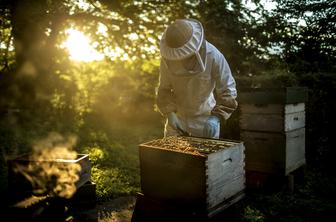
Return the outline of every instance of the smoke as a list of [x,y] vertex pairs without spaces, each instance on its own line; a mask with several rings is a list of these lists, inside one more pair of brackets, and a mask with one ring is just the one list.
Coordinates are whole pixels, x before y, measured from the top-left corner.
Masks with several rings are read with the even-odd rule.
[[24,62],[18,71],[19,76],[25,76],[36,77],[37,75],[37,70],[33,63],[29,61],[25,61],[27,62]]
[[33,190],[33,194],[38,195],[44,195],[57,196],[65,198],[69,198],[76,192],[76,183],[79,179],[79,173],[81,170],[81,165],[75,162],[78,156],[76,152],[72,149],[76,142],[76,137],[71,136],[66,138],[57,133],[50,133],[48,137],[35,143],[32,154],[26,157],[29,160],[27,164],[16,164],[14,171],[17,173],[21,173],[31,183]]

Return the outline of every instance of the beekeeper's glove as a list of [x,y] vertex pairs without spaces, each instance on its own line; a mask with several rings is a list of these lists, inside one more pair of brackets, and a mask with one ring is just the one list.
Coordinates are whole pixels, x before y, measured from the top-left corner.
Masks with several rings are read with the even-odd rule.
[[204,137],[211,138],[219,138],[220,124],[220,119],[216,116],[212,116],[214,115],[210,116],[209,117],[206,121],[205,124],[203,131],[203,133]]
[[178,131],[181,129],[182,129],[182,125],[175,112],[172,112],[167,115],[168,120],[168,124],[174,129]]

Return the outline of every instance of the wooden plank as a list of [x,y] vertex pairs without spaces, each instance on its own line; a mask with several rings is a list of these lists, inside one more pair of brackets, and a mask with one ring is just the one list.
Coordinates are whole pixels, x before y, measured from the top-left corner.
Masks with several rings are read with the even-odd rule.
[[207,198],[207,207],[208,209],[214,207],[218,205],[225,200],[228,199],[233,196],[245,189],[245,175],[244,173],[235,178],[231,178],[231,180],[224,184],[219,184],[216,186],[216,190],[209,190]]
[[[245,178],[244,167],[245,166],[244,159],[244,147],[242,143],[241,143],[230,149],[224,150],[208,156],[207,165],[208,166],[207,173],[207,183],[208,207],[213,207],[215,206],[224,200],[236,194],[237,190],[231,188],[231,183],[238,178],[243,177]],[[235,184],[236,188],[239,191],[244,188],[244,184]]]
[[241,200],[245,197],[245,191],[243,190],[237,193],[233,196],[228,199],[225,200],[221,203],[212,208],[208,209],[208,213],[207,214],[208,218],[211,218],[220,212],[236,203]]
[[151,198],[162,200],[178,200],[182,202],[205,202],[205,189],[206,191],[205,182],[206,180],[205,175],[205,157],[199,156],[167,150],[156,149],[139,146],[140,163],[141,187],[143,194]]
[[286,147],[286,175],[302,166],[306,164],[305,155],[305,128],[301,128],[301,129],[293,131],[289,134],[287,134]]
[[241,114],[257,114],[261,115],[266,114],[276,114],[283,115],[284,111],[284,105],[282,104],[253,104],[245,103],[239,105]]
[[253,171],[269,173],[275,173],[285,175],[301,166],[305,163],[305,131],[304,127],[299,129],[283,133],[271,133],[251,131],[241,131],[241,137],[244,142],[246,151],[246,171]]
[[305,127],[305,112],[298,112],[294,113],[290,113],[285,115],[284,131],[290,131],[298,129]]
[[305,111],[305,103],[295,103],[293,104],[287,104],[283,107],[285,107],[285,111],[284,113],[286,114],[291,113],[295,113]]
[[284,120],[283,116],[275,114],[261,114],[263,115],[255,114],[242,114],[240,115],[239,124],[241,129],[244,130],[258,131],[273,132],[280,132],[284,131]]
[[270,172],[268,173],[275,172],[284,171],[285,167],[285,161],[286,141],[285,134],[281,133],[270,133],[251,131],[241,131],[241,137],[244,142],[245,146],[245,161],[246,165],[245,169],[249,171]]
[[305,126],[305,118],[304,103],[300,104],[289,104],[287,105],[271,104],[263,106],[259,106],[254,104],[243,104],[241,108],[241,112],[239,120],[240,128],[244,130],[256,131],[273,132],[280,132],[289,131],[301,128]]
[[244,159],[244,154],[238,150],[238,151],[232,153],[232,154],[229,158],[225,158],[215,161],[211,160],[212,163],[208,165],[208,168],[206,173],[208,178],[207,179],[207,184],[208,186],[212,186],[218,183],[224,184],[228,181],[229,181],[233,178],[237,177],[237,175],[240,175],[244,173],[244,168],[245,164]]
[[245,113],[254,114],[284,114],[300,112],[305,111],[305,103],[285,104],[251,104],[245,103],[247,104],[240,104],[239,106],[241,114],[242,113],[247,114]]
[[285,132],[290,131],[304,127],[305,127],[305,112],[299,112],[297,113],[293,113],[287,114],[283,116],[276,114],[265,114],[261,115],[257,114],[241,114],[239,121],[240,127],[243,130],[257,131],[270,132]]

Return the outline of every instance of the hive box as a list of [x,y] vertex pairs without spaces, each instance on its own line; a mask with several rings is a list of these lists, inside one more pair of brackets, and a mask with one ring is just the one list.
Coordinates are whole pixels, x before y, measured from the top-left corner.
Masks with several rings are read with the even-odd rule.
[[305,103],[297,103],[293,104],[240,104],[240,112],[241,112],[239,120],[241,130],[257,131],[272,132],[285,132],[294,130],[305,127]]
[[[182,209],[191,208],[198,211],[205,212],[208,217],[210,217],[241,199],[244,195],[245,183],[244,158],[244,147],[243,143],[239,141],[206,139],[191,137],[176,137],[180,140],[186,140],[192,144],[196,144],[204,150],[200,151],[201,155],[197,155],[176,150],[167,149],[156,144],[158,140],[145,143],[139,145],[141,184],[142,193],[149,198],[161,201],[168,203],[181,205]],[[217,149],[204,152],[207,148],[207,144],[215,145]]]
[[245,131],[241,132],[241,139],[243,140],[246,147],[246,171],[253,171],[269,173],[273,174],[286,175],[302,166],[306,163],[305,158],[305,128],[301,128],[296,130],[280,133],[269,133],[254,131]]
[[256,88],[244,89],[240,92],[239,105],[240,116],[239,120],[241,140],[244,141],[246,149],[246,172],[252,172],[250,171],[286,175],[305,164],[305,103],[308,97],[308,92],[306,87],[285,87],[283,88]]
[[243,89],[239,96],[239,109],[240,113],[239,124],[241,130],[272,132],[285,132],[294,130],[305,127],[305,102],[307,99],[307,88],[303,87],[287,87],[283,88],[255,88]]
[[[69,160],[70,159],[40,160],[33,159],[31,154],[25,154],[17,157],[12,158],[7,161],[8,165],[8,184],[10,193],[10,197],[14,199],[20,199],[31,196],[34,193],[34,189],[40,188],[40,186],[33,188],[31,181],[27,177],[33,178],[40,179],[38,175],[29,175],[28,166],[35,167],[40,170],[48,168],[46,167],[39,167],[42,166],[51,166],[54,170],[58,167],[63,170],[69,168],[72,164],[76,164],[80,165],[80,170],[78,174],[79,180],[75,184],[77,189],[86,183],[90,181],[91,173],[91,163],[88,154],[78,154],[77,158]],[[51,173],[48,171],[49,177],[42,178],[47,182],[53,182]],[[47,195],[45,193],[40,195]],[[45,184],[41,185],[45,187]]]

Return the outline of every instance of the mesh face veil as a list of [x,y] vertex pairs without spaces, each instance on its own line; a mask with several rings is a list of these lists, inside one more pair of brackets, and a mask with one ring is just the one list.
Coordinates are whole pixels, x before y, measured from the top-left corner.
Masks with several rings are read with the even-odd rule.
[[[190,19],[182,19],[174,22],[171,26],[167,28],[161,40],[160,45],[160,50],[163,60],[171,72],[175,74],[194,74],[206,71],[205,70],[206,64],[206,43],[204,39],[204,32],[201,23],[196,20]],[[181,43],[179,44],[171,44],[171,39],[175,34],[177,41],[172,41],[175,43]],[[172,28],[172,26],[176,26]]]

